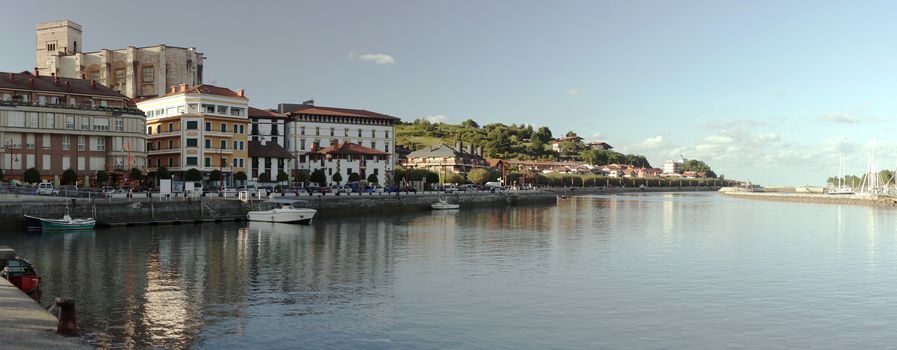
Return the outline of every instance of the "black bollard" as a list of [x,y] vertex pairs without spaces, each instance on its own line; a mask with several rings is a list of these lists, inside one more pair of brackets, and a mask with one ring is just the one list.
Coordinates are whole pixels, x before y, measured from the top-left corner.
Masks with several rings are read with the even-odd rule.
[[56,298],[55,303],[59,309],[59,318],[56,333],[68,336],[73,336],[77,335],[77,328],[75,308],[74,300],[70,298]]

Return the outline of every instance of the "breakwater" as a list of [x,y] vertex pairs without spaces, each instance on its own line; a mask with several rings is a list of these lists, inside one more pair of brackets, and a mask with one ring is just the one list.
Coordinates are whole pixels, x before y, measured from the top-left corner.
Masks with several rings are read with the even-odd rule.
[[897,207],[897,197],[880,195],[836,195],[805,193],[760,192],[723,192],[724,195],[742,198],[778,201],[832,204],[862,205],[884,207]]
[[654,187],[590,187],[552,187],[545,190],[560,194],[565,192],[569,195],[586,194],[613,194],[620,193],[657,192],[687,192],[710,191],[717,191],[722,187],[716,186],[690,186]]

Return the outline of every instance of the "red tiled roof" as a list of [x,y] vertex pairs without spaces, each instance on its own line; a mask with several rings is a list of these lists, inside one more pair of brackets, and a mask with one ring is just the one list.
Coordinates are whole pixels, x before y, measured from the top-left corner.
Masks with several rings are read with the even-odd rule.
[[227,88],[204,84],[202,84],[189,87],[187,87],[186,91],[181,91],[180,87],[176,87],[176,92],[169,92],[162,96],[171,96],[180,94],[185,93],[197,93],[215,95],[227,97],[238,98],[246,98],[245,96],[241,96],[236,92]]
[[365,110],[329,107],[309,105],[303,105],[287,113],[291,115],[318,115],[339,116],[354,117],[371,118],[393,120],[399,120],[399,118],[383,114],[373,112]]
[[278,113],[274,111],[270,110],[265,110],[252,107],[249,107],[248,114],[249,118],[258,118],[281,119],[285,119],[286,115]]
[[128,99],[127,97],[102,84],[83,79],[78,79],[48,76],[35,76],[30,72],[26,71],[19,73],[0,72],[0,89],[30,90],[35,91],[44,91],[54,93],[105,96],[117,98]]
[[320,149],[312,153],[325,154],[353,154],[376,155],[388,155],[388,153],[379,150],[366,147],[357,144],[346,142],[344,142],[341,144]]

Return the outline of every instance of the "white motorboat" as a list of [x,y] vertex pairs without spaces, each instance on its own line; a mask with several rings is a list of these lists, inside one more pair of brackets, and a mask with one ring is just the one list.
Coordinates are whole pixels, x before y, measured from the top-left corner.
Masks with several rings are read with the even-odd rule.
[[250,211],[247,215],[248,221],[287,223],[309,224],[316,213],[316,209],[307,208],[302,201],[296,201],[288,204],[278,203],[280,207],[269,210],[259,211]]
[[437,210],[444,210],[459,209],[460,205],[459,204],[455,204],[449,203],[445,200],[444,199],[440,199],[437,203],[433,203],[431,206],[432,209]]

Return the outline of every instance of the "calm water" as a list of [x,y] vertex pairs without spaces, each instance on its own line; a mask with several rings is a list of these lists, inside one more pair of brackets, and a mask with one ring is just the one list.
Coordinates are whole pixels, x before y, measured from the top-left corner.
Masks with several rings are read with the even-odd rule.
[[598,348],[614,349],[749,348],[888,348],[897,345],[897,222],[896,210],[861,207],[740,200],[712,194],[640,194],[578,197],[553,205],[468,209],[457,212],[422,212],[346,217],[320,217],[312,226],[218,224],[107,229],[92,232],[28,235],[18,232],[0,233],[0,244],[9,244],[36,264],[45,278],[42,304],[48,304],[53,296],[74,296],[84,341],[105,348],[363,348],[370,349],[475,348],[489,349]]

